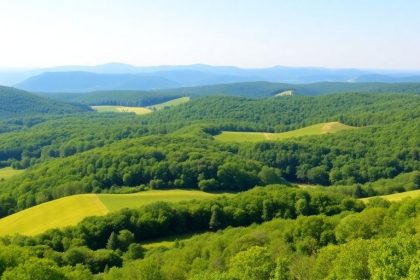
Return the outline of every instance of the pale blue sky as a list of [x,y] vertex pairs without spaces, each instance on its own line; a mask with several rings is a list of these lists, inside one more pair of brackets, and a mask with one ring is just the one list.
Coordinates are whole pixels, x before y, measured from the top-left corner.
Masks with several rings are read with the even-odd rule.
[[277,65],[376,68],[420,69],[420,0],[220,0],[45,0],[0,0],[0,67],[41,67],[72,64],[91,65],[113,62],[121,62],[143,66],[169,64],[184,64],[203,63],[217,65],[233,65],[245,67],[263,67]]

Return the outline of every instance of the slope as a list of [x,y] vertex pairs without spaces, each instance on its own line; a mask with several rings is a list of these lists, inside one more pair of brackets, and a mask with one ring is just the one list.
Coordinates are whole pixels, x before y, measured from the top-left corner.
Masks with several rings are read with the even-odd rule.
[[168,190],[164,191],[150,191],[133,194],[84,194],[65,197],[35,206],[6,217],[0,220],[0,235],[16,234],[33,235],[41,233],[49,229],[56,228],[60,228],[76,224],[85,218],[91,216],[99,216],[125,208],[135,208],[140,206],[158,201],[176,202],[184,200],[209,198],[216,195],[197,191],[175,190]]
[[300,129],[290,131],[282,133],[274,133],[252,132],[240,132],[224,131],[220,134],[215,136],[214,138],[219,141],[224,142],[255,142],[271,140],[282,140],[290,138],[297,137],[315,135],[320,135],[328,133],[335,133],[341,131],[352,129],[355,128],[350,126],[343,124],[339,122],[330,122],[326,123],[322,123],[310,126]]
[[53,100],[46,98],[37,96],[27,92],[13,88],[0,86],[0,117],[3,118],[39,114],[71,114],[83,112],[92,110],[89,107],[81,105],[71,104]]

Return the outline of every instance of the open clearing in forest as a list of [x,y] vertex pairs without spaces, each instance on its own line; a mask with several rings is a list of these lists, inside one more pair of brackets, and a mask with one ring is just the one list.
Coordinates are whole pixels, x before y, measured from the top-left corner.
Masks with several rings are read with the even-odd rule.
[[65,197],[41,204],[24,210],[4,218],[0,219],[0,236],[17,233],[25,235],[35,235],[53,228],[60,228],[68,226],[75,225],[85,218],[91,216],[100,216],[125,208],[135,208],[158,201],[175,202],[187,200],[211,198],[218,195],[199,191],[181,190],[152,190],[133,194],[84,194]]
[[370,199],[378,197],[385,199],[389,201],[400,201],[406,198],[415,198],[420,196],[420,190],[412,190],[414,191],[409,191],[405,192],[392,194],[388,195],[379,196],[364,198],[360,200],[367,202],[370,200],[368,199]]
[[346,130],[355,129],[355,127],[350,126],[343,124],[339,122],[330,122],[326,123],[322,123],[291,131],[280,133],[249,132],[240,132],[224,131],[220,134],[215,136],[214,138],[219,141],[226,142],[257,142],[270,140],[275,141],[296,137],[315,135],[319,135],[331,133],[335,133]]
[[276,94],[275,96],[281,96],[279,97],[284,96],[290,96],[294,95],[294,94],[293,90],[287,90]]
[[167,108],[179,105],[186,103],[190,101],[190,97],[183,97],[175,99],[162,103],[153,105],[146,107],[148,108],[155,111],[157,110],[161,110]]
[[147,114],[152,112],[153,111],[149,109],[144,107],[135,107],[117,106],[91,106],[91,108],[98,112],[111,112],[130,113],[134,113],[137,115],[142,115]]
[[153,105],[145,107],[139,107],[117,106],[91,106],[92,109],[98,112],[107,112],[128,113],[134,113],[137,115],[144,115],[150,113],[154,111],[160,110],[171,107],[186,103],[190,100],[190,97],[180,97],[182,98],[177,98],[169,101]]
[[10,178],[23,172],[25,170],[17,170],[10,167],[0,168],[0,181],[6,180]]

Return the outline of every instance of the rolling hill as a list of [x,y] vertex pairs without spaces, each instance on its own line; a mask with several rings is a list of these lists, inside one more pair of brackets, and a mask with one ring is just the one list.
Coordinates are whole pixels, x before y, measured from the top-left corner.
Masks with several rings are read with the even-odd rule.
[[[420,113],[417,109],[420,101],[419,95],[399,94],[365,94],[351,93],[347,94],[337,94],[312,97],[312,96],[274,97],[269,98],[255,99],[232,97],[213,97],[193,98],[183,106],[174,107],[170,110],[163,110],[145,117],[149,123],[167,124],[173,122],[201,122],[217,124],[218,130],[233,131],[250,131],[283,132],[300,128],[319,123],[337,121],[354,126],[364,126],[375,123],[388,123],[399,120],[407,120],[418,117]],[[405,111],[399,110],[401,106],[411,107]],[[377,114],[385,113],[381,117]]]
[[330,133],[335,133],[346,130],[353,129],[355,127],[348,126],[338,122],[331,122],[327,123],[322,123],[310,126],[300,129],[290,131],[282,133],[274,133],[252,132],[240,132],[224,131],[220,134],[213,137],[218,141],[227,142],[251,142],[270,141],[274,141],[287,139],[297,137],[316,135],[320,135]]
[[29,208],[4,218],[0,220],[0,235],[17,234],[33,235],[41,233],[49,229],[56,228],[60,228],[76,224],[85,218],[91,216],[101,216],[111,212],[126,208],[136,208],[151,203],[159,201],[175,202],[185,200],[209,198],[216,195],[198,191],[174,190],[156,191],[158,190],[131,194],[84,194],[65,197]]
[[393,83],[389,84],[381,83],[333,83],[291,84],[264,82],[243,82],[241,83],[222,84],[192,87],[186,87],[151,91],[137,90],[120,90],[98,91],[83,93],[74,93],[40,92],[38,95],[56,99],[62,101],[80,103],[90,105],[146,106],[164,102],[177,98],[190,96],[192,98],[210,96],[231,96],[251,98],[255,99],[281,95],[314,96],[338,93],[401,93],[420,94],[420,83]]
[[14,117],[18,116],[21,117],[25,115],[44,114],[71,114],[89,111],[91,110],[89,107],[76,104],[71,104],[58,101],[43,97],[40,97],[31,93],[13,88],[0,86],[0,117],[4,118],[9,117]]

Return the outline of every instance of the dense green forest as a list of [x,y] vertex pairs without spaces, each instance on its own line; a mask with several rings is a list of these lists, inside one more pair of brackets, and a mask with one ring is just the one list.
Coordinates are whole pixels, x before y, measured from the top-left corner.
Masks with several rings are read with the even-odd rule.
[[236,191],[245,190],[257,185],[283,182],[284,178],[289,181],[327,185],[335,184],[342,185],[371,182],[384,178],[392,178],[399,174],[419,170],[419,136],[414,132],[420,128],[417,123],[399,122],[385,127],[368,127],[333,135],[309,137],[279,142],[236,145],[229,145],[218,143],[198,128],[186,134],[182,130],[172,134],[127,140],[61,159],[51,160],[33,167],[23,174],[2,184],[1,209],[0,214],[5,215],[47,201],[67,195],[90,192],[106,192],[112,189],[124,187],[149,186],[154,189],[179,188],[197,188],[207,191],[217,191],[221,190]]
[[[30,128],[10,133],[0,134],[0,165],[13,165],[19,168],[25,168],[45,158],[63,157],[125,138],[134,137],[149,134],[159,134],[172,132],[190,124],[200,124],[208,132],[215,134],[222,130],[231,130],[277,132],[290,130],[326,121],[340,121],[348,125],[361,126],[376,124],[388,124],[399,121],[411,121],[419,118],[420,99],[416,96],[404,95],[339,94],[319,97],[302,97],[270,98],[257,100],[223,97],[210,97],[194,100],[189,103],[141,117],[123,114],[88,114],[48,120],[38,125],[32,125],[42,120],[32,119],[27,121],[32,123]],[[0,121],[0,130],[13,127],[21,128],[23,120],[11,120],[3,125]]]
[[[135,209],[126,209],[100,217],[89,217],[76,226],[51,230],[36,236],[0,236],[0,279],[187,279],[228,280],[256,279],[417,279],[420,274],[419,198],[390,203],[378,197],[366,203],[358,198],[420,189],[420,95],[414,93],[417,85],[349,84],[347,88],[340,84],[316,84],[323,93],[347,91],[352,87],[361,93],[331,94],[319,96],[272,97],[279,89],[277,84],[266,83],[263,92],[271,97],[251,98],[222,96],[198,97],[215,90],[224,95],[223,86],[205,87],[188,103],[142,116],[126,113],[96,113],[81,105],[74,105],[35,96],[35,107],[54,104],[55,110],[39,111],[27,104],[22,114],[7,114],[0,121],[0,166],[26,170],[20,174],[0,182],[0,217],[61,197],[81,193],[121,193],[145,191],[152,189],[197,189],[208,192],[229,192],[233,194],[210,199],[175,203],[158,202]],[[283,132],[319,123],[337,121],[357,128],[336,133],[254,143],[225,143],[214,140],[213,136],[225,130],[240,131]],[[143,105],[189,94],[185,91],[196,89],[178,89],[158,92],[138,98],[135,92],[124,92],[127,104]],[[148,247],[143,243],[176,238],[170,245]],[[245,90],[239,84],[230,86],[249,97],[253,89]],[[89,103],[114,92],[98,93]],[[9,108],[19,111],[20,103],[9,102]],[[313,84],[298,86],[303,90],[316,90]],[[105,98],[102,102],[115,102]]]
[[281,132],[291,130],[318,123],[332,121],[339,121],[348,125],[359,126],[365,126],[375,124],[387,124],[398,121],[412,120],[420,117],[420,100],[418,95],[378,94],[336,94],[327,96],[313,97],[299,96],[266,98],[258,100],[230,97],[209,97],[197,99],[168,111],[164,111],[149,116],[145,119],[151,123],[166,124],[172,122],[197,122],[214,123],[220,125],[220,129],[227,130],[275,132]]
[[[4,279],[29,279],[27,275],[41,279],[93,279],[92,273],[101,279],[256,279],[418,279],[419,263],[418,249],[420,245],[418,236],[419,198],[392,204],[380,199],[372,200],[366,207],[362,202],[336,194],[327,194],[313,190],[305,191],[284,186],[276,185],[264,188],[259,188],[231,197],[225,197],[198,202],[189,202],[174,204],[158,203],[134,210],[124,210],[101,218],[97,217],[88,218],[77,226],[63,230],[52,230],[36,237],[13,236],[1,238],[0,263],[0,273]],[[199,234],[190,239],[176,241],[173,247],[164,247],[147,250],[137,242],[154,238],[199,231],[209,230],[209,233]]]

